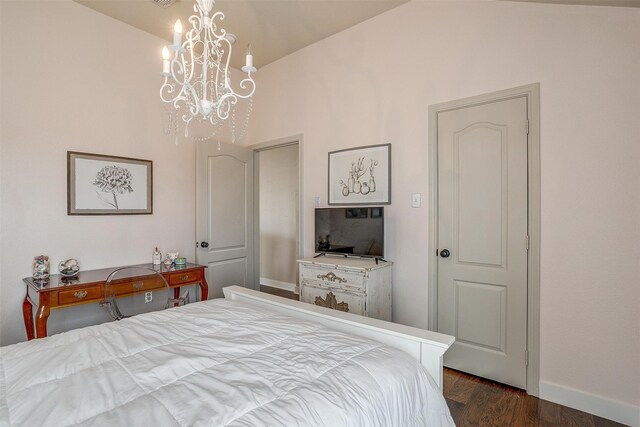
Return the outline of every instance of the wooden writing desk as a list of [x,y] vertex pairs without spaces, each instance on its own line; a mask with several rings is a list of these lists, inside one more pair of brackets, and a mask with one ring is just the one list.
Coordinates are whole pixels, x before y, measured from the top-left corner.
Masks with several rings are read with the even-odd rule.
[[[74,279],[67,279],[59,274],[51,275],[48,282],[41,283],[30,277],[22,279],[26,284],[26,294],[23,304],[23,314],[26,333],[28,339],[47,337],[47,321],[51,309],[64,308],[77,305],[102,302],[104,298],[104,287],[107,277],[116,267],[96,270],[82,271]],[[188,263],[184,266],[173,266],[167,267],[163,264],[155,267],[166,279],[170,287],[174,288],[175,298],[179,297],[180,286],[197,285],[201,288],[201,300],[208,300],[208,285],[205,278],[204,266]],[[131,287],[131,293],[136,289],[136,278],[132,277],[129,281],[117,286]],[[33,305],[37,306],[34,328]],[[141,267],[155,268],[152,264],[140,264]]]

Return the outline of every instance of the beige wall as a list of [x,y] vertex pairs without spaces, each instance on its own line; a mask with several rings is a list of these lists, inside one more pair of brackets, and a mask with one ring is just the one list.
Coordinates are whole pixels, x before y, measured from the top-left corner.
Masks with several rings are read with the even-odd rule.
[[[422,327],[427,327],[427,261],[428,210],[410,208],[410,193],[421,193],[428,200],[427,109],[432,104],[535,82],[541,82],[542,167],[541,380],[632,405],[640,404],[639,324],[640,288],[640,167],[640,85],[640,10],[631,8],[573,7],[503,2],[411,2],[296,53],[259,71],[257,96],[252,117],[251,144],[304,133],[304,214],[306,255],[313,252],[313,196],[326,200],[326,152],[342,148],[392,142],[393,204],[385,209],[386,253],[394,263],[394,320]],[[76,256],[85,269],[147,261],[154,245],[178,250],[194,259],[194,148],[190,142],[177,147],[161,133],[161,104],[157,101],[160,40],[69,1],[48,2],[2,1],[1,49],[0,190],[0,344],[24,340],[20,308],[24,292],[20,279],[30,274],[31,257],[45,252],[55,261]],[[66,150],[74,150],[144,158],[154,160],[154,214],[150,216],[70,217],[66,215]],[[51,314],[58,330],[92,322],[97,306]]]
[[[260,277],[272,281],[295,285],[297,281],[298,235],[299,184],[298,163],[298,144],[258,152],[259,170],[259,205],[260,249]],[[265,282],[260,284],[275,284]]]
[[[304,133],[304,195],[305,251],[308,256],[313,252],[313,198],[318,195],[326,202],[327,152],[345,147],[392,143],[393,204],[385,209],[386,256],[395,263],[393,298],[394,321],[427,328],[428,157],[428,105],[532,83],[541,83],[542,240],[541,279],[541,381],[633,405],[640,405],[640,285],[640,161],[640,84],[640,9],[544,5],[507,2],[435,2],[413,1],[293,54],[260,70],[250,138],[254,143]],[[411,209],[411,193],[422,193],[423,208]]]
[[[84,269],[150,262],[153,247],[157,245],[164,251],[177,250],[194,261],[194,179],[195,150],[193,143],[182,143],[178,146],[162,133],[162,107],[158,97],[160,82],[162,40],[69,1],[2,1],[1,37],[2,41],[1,170],[0,248],[2,252],[0,284],[0,343],[4,345],[26,339],[20,310],[25,288],[20,279],[31,274],[31,260],[40,253],[49,255],[56,273],[59,260],[76,257]],[[66,216],[66,154],[67,150],[90,152],[153,160],[154,215],[126,216]],[[106,319],[103,310],[96,305],[51,312],[50,331],[56,332]]]

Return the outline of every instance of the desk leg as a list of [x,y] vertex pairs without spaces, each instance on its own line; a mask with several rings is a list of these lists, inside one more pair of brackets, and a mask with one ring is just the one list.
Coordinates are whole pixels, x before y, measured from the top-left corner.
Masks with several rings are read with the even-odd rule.
[[[173,288],[174,294],[174,300],[177,301],[179,300],[180,296],[180,287],[175,287]],[[174,302],[174,307],[179,306],[179,304],[178,302]]]
[[201,281],[199,284],[201,292],[201,300],[204,301],[208,299],[208,283],[207,283],[203,272],[203,276]]
[[42,338],[47,336],[47,321],[50,314],[49,299],[47,294],[41,294],[38,308],[36,317],[35,326],[36,338]]
[[33,307],[28,297],[28,287],[27,292],[24,299],[23,304],[23,316],[26,334],[28,340],[34,339],[34,331],[33,314],[33,310],[32,312]]

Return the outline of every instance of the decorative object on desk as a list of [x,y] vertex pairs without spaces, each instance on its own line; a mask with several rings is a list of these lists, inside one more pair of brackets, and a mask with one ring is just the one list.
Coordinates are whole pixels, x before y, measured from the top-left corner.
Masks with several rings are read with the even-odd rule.
[[170,267],[173,263],[173,262],[167,253],[163,262],[163,263],[166,267]]
[[176,258],[178,258],[179,254],[179,252],[175,251],[177,252],[169,252],[167,253],[167,257],[170,258],[170,259],[172,263],[175,262]]
[[76,276],[80,270],[79,264],[77,260],[73,258],[59,262],[58,269],[61,275],[67,278],[71,278]]
[[187,261],[185,257],[177,257],[174,262],[176,266],[185,266]]
[[328,174],[329,178],[328,187],[328,205],[335,205],[391,204],[391,144],[383,144],[336,151],[328,153]]
[[[225,14],[220,11],[213,12],[214,0],[197,0],[193,8],[196,13],[187,20],[191,26],[185,34],[185,40],[182,39],[183,31],[181,20],[175,22],[173,44],[162,49],[163,65],[160,75],[165,79],[160,89],[160,97],[169,109],[169,122],[165,130],[166,135],[175,129],[176,145],[178,129],[182,120],[184,127],[184,136],[187,137],[191,120],[212,126],[212,132],[194,139],[203,140],[219,133],[225,123],[230,119],[231,140],[234,144],[237,139],[241,139],[246,132],[249,117],[252,107],[251,98],[255,90],[255,83],[251,74],[257,71],[253,64],[253,57],[250,44],[248,45],[244,65],[241,69],[247,75],[239,83],[239,89],[236,93],[231,84],[230,62],[233,44],[236,40],[236,36],[227,32],[221,26]],[[236,105],[240,99],[250,99],[240,134],[236,137]]]
[[155,265],[160,265],[162,261],[162,255],[160,251],[159,251],[157,247],[156,246],[152,255],[152,263]]
[[72,285],[80,283],[80,281],[77,274],[74,276],[69,277],[65,277],[63,276],[59,281],[65,285]]
[[130,158],[68,151],[67,156],[67,215],[106,215],[129,214],[152,214],[152,161]]
[[48,256],[41,255],[34,257],[32,264],[32,275],[33,279],[40,281],[44,281],[49,279],[50,265]]

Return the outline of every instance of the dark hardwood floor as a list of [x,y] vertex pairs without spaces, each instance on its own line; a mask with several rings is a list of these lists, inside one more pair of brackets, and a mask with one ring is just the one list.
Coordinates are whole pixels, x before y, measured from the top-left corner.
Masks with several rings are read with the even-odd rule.
[[260,291],[263,292],[283,297],[296,300],[300,300],[299,299],[298,295],[293,292],[272,287],[261,285],[260,286]]
[[[527,427],[531,426],[548,427],[554,426],[571,427],[610,427],[623,425],[603,418],[527,395],[524,391],[488,380],[450,369],[444,368],[444,395],[454,421],[458,427],[473,426]],[[298,300],[298,295],[292,292],[261,285],[260,291],[292,299]]]
[[515,427],[526,426],[553,426],[598,427],[623,426],[621,424],[580,411],[530,396],[521,390],[454,370],[445,368],[444,373],[444,395],[457,427],[470,426],[511,426]]

